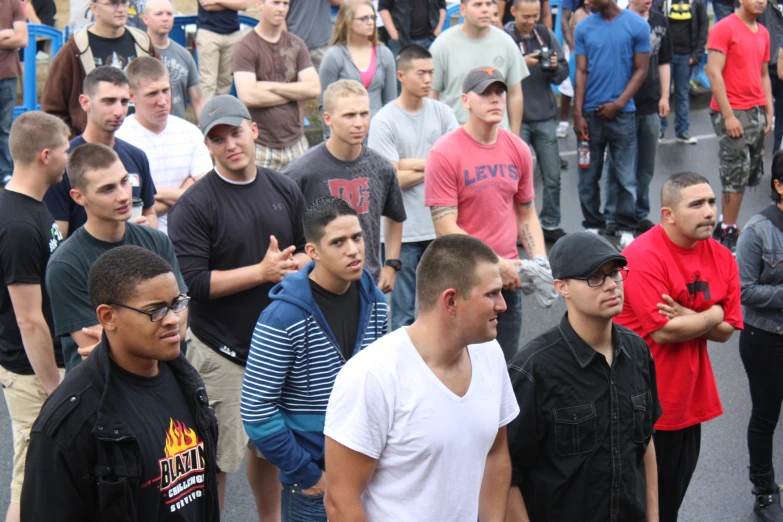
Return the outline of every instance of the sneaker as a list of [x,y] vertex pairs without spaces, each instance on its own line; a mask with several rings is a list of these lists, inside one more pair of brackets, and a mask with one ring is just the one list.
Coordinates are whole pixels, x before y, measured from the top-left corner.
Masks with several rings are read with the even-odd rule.
[[661,143],[663,142],[665,138],[665,134],[663,130],[661,130],[659,135],[659,139],[658,142]]
[[601,234],[607,236],[616,236],[617,234],[617,226],[615,222],[606,222],[605,226],[601,230]]
[[683,143],[693,145],[697,143],[697,139],[687,134],[681,134],[676,136],[677,141]]
[[561,170],[567,170],[569,166],[568,162],[565,159],[561,158],[560,159],[560,166]]
[[543,228],[543,233],[545,242],[554,244],[558,240],[567,234],[560,228],[549,229]]
[[569,122],[565,121],[560,121],[557,128],[556,133],[557,137],[563,139],[567,137],[568,133],[569,126]]
[[586,227],[585,232],[594,234],[599,235],[601,231],[597,228],[587,228]]
[[640,221],[639,226],[637,230],[637,236],[642,234],[655,227],[654,223],[648,219],[644,219]]
[[620,238],[617,244],[618,251],[622,252],[626,248],[633,242],[634,238],[633,232],[629,231],[621,231],[619,234]]
[[733,255],[735,255],[737,242],[738,241],[739,231],[735,226],[729,226],[724,229],[721,226],[721,236],[720,243],[725,246],[730,250]]

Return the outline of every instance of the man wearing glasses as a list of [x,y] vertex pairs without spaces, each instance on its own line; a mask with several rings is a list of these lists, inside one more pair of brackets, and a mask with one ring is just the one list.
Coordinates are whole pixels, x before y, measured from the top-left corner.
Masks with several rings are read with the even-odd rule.
[[[170,264],[177,279],[180,293],[187,293],[187,287],[181,276],[173,245],[165,234],[155,229],[128,221],[132,215],[131,187],[128,173],[116,152],[104,144],[87,143],[76,148],[71,152],[67,166],[71,187],[70,193],[75,202],[86,210],[87,222],[70,235],[50,259],[46,276],[46,286],[51,298],[55,335],[61,337],[66,370],[71,371],[87,356],[101,339],[102,328],[88,295],[87,286],[89,270],[99,257],[108,250],[124,245],[140,246],[161,256]],[[187,311],[180,314],[183,331],[187,324]]]
[[141,521],[216,522],[220,519],[217,496],[217,418],[209,404],[202,379],[179,349],[185,330],[183,320],[190,298],[183,296],[174,269],[165,259],[142,247],[122,246],[103,254],[92,266],[86,284],[90,305],[104,332],[101,342],[83,366],[71,373],[54,392],[32,429],[22,502],[22,520],[74,521]]
[[694,172],[682,172],[670,176],[661,189],[661,223],[637,239],[623,253],[627,257],[630,274],[626,284],[626,302],[622,313],[615,320],[645,338],[655,362],[660,382],[662,414],[655,428],[661,522],[674,522],[698,460],[701,436],[701,424],[718,416],[723,412],[707,349],[707,340],[722,343],[730,339],[735,329],[743,329],[738,267],[729,249],[710,239],[716,224],[716,198],[706,178]]
[[521,413],[509,426],[508,437],[512,464],[512,484],[508,508],[509,522],[561,520],[648,522],[657,521],[657,490],[655,448],[652,440],[653,424],[662,413],[657,397],[655,365],[643,340],[627,328],[613,324],[612,319],[623,311],[624,281],[627,276],[626,259],[604,238],[586,231],[565,236],[556,242],[549,256],[555,287],[565,300],[568,310],[558,325],[529,343],[509,363],[509,372]]
[[86,115],[82,109],[79,100],[85,78],[94,68],[104,65],[115,66],[123,71],[136,56],[152,56],[159,59],[160,56],[146,33],[138,29],[126,26],[128,15],[129,0],[97,0],[90,3],[90,7],[95,19],[95,23],[74,32],[69,40],[57,54],[52,62],[48,78],[41,99],[42,110],[61,118],[71,127],[72,137],[82,134],[86,126]]

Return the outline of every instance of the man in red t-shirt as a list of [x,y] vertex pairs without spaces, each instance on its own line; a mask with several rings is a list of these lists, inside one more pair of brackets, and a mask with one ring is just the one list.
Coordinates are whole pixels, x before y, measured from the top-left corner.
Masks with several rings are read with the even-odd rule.
[[723,411],[707,350],[707,341],[726,342],[736,329],[743,329],[738,268],[729,250],[710,238],[716,221],[716,198],[706,178],[696,173],[686,172],[672,175],[662,187],[661,224],[639,237],[623,251],[630,272],[625,283],[625,302],[622,313],[614,319],[643,337],[648,344],[656,366],[659,400],[664,412],[655,425],[655,441],[658,472],[660,522],[676,522],[678,512],[698,460],[702,423],[721,415]]
[[499,257],[507,310],[498,317],[498,339],[507,361],[518,351],[521,337],[522,318],[520,280],[516,269],[520,264],[516,244],[518,237],[532,260],[536,257],[549,269],[541,226],[536,211],[534,201],[532,158],[529,147],[517,136],[499,127],[506,105],[507,87],[499,70],[488,67],[473,70],[464,78],[462,101],[470,116],[464,126],[440,138],[432,148],[425,165],[425,205],[430,207],[437,236],[452,234],[469,234],[486,242]]
[[720,176],[723,194],[721,222],[714,232],[714,237],[734,253],[739,233],[737,219],[746,186],[756,186],[763,176],[763,138],[771,131],[774,110],[768,67],[770,56],[770,39],[767,29],[755,21],[763,11],[767,2],[760,4],[755,0],[740,0],[740,8],[714,26],[709,35],[708,48],[709,52],[706,72],[712,85],[711,118],[719,143]]

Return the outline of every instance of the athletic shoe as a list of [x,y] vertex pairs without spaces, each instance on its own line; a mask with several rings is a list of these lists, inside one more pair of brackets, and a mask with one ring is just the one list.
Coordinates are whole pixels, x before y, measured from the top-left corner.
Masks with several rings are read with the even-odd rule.
[[560,159],[560,166],[561,170],[567,170],[569,166],[568,162],[565,159],[561,158]]
[[640,221],[639,226],[637,230],[637,236],[642,234],[655,227],[654,223],[648,219],[644,219]]
[[659,139],[658,142],[661,143],[663,142],[665,138],[665,134],[663,130],[661,130],[659,135]]
[[560,121],[557,128],[556,133],[557,137],[563,139],[567,137],[568,136],[569,122],[565,121]]
[[620,231],[619,235],[620,238],[617,244],[617,249],[621,252],[633,242],[634,238],[633,232],[629,231]]
[[585,232],[594,234],[599,235],[600,233],[600,229],[596,228],[587,228],[586,227]]
[[550,229],[542,228],[545,242],[554,244],[558,240],[567,234],[560,228]]
[[617,226],[615,222],[606,222],[605,226],[601,230],[601,234],[607,236],[616,236],[618,231]]
[[724,228],[720,224],[718,228],[720,230],[719,241],[723,245],[727,247],[731,252],[731,253],[735,255],[737,242],[738,241],[739,231],[735,226],[729,226]]
[[694,145],[697,143],[697,139],[687,134],[681,134],[676,136],[677,141],[686,144]]

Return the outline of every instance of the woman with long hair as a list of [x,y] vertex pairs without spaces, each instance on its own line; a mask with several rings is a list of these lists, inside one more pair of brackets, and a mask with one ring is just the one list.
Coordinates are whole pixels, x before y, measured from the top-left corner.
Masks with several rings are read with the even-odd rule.
[[751,218],[739,238],[736,251],[736,258],[739,268],[744,326],[739,342],[740,355],[748,377],[752,407],[747,433],[750,465],[750,478],[755,498],[754,510],[759,520],[766,522],[783,522],[783,510],[779,502],[780,492],[773,468],[773,439],[783,403],[783,295],[783,149],[773,155],[771,183],[773,203]]
[[[323,93],[330,84],[342,79],[351,79],[361,82],[369,93],[371,117],[384,105],[397,98],[396,71],[395,60],[389,48],[379,42],[376,24],[376,10],[370,0],[347,0],[341,5],[335,22],[335,26],[330,43],[330,47],[324,55],[319,73],[322,91],[318,106],[323,115]],[[329,128],[324,126],[324,139],[329,137]]]

